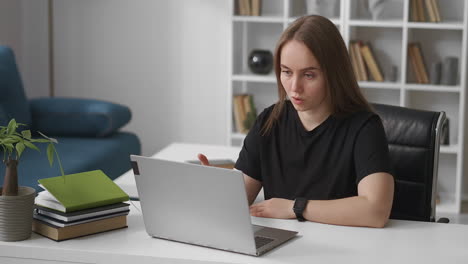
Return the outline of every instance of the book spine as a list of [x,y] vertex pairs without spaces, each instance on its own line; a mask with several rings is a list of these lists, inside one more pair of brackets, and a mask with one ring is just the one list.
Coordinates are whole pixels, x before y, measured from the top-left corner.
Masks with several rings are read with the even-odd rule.
[[416,59],[416,61],[420,70],[423,83],[425,84],[429,83],[429,80],[426,68],[426,66],[419,43],[415,43],[413,46],[415,52],[414,52]]
[[432,22],[436,22],[436,17],[433,7],[432,0],[425,0],[425,4],[427,12],[429,17],[429,21]]
[[408,54],[410,61],[412,67],[411,68],[414,75],[417,83],[422,83],[421,75],[418,68],[412,45],[414,44],[409,43],[408,46]]
[[350,42],[349,46],[349,50],[350,58],[354,74],[357,81],[361,81],[362,80],[361,76],[359,72],[359,67],[358,65],[356,56],[354,48],[353,49],[354,42]]
[[364,61],[362,54],[360,50],[360,46],[362,45],[362,42],[357,42],[353,45],[355,52],[355,53],[357,60],[358,65],[361,78],[362,81],[368,81],[368,76]]
[[439,6],[437,0],[432,0],[432,6],[435,14],[436,20],[436,22],[441,22],[441,18]]
[[373,54],[368,44],[363,44],[365,45],[361,46],[361,51],[365,61],[369,69],[374,80],[374,81],[381,82],[383,81],[383,77],[377,63]]

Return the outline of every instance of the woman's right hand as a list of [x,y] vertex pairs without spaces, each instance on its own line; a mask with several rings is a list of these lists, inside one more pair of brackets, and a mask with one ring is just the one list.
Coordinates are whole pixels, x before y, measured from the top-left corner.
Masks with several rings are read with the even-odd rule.
[[204,154],[198,154],[197,156],[200,161],[202,165],[208,166],[212,166],[209,163],[209,162],[207,158]]

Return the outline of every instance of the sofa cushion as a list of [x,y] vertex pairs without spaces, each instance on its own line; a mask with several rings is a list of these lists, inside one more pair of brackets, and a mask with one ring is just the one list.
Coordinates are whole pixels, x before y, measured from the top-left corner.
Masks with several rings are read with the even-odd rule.
[[110,135],[129,122],[131,118],[131,113],[129,108],[123,105],[100,100],[71,98],[42,98],[30,100],[30,103],[33,120],[33,130],[42,132],[47,135],[52,136],[100,137]]
[[4,113],[8,118],[15,118],[18,123],[31,124],[31,115],[29,105],[24,92],[22,82],[17,67],[13,51],[9,47],[0,45],[0,106],[2,106]]
[[[134,134],[125,132],[119,132],[110,137],[96,138],[84,138],[56,137],[59,142],[56,147],[61,159],[65,174],[69,174],[92,170],[100,169],[113,180],[131,168],[129,154],[141,154],[141,149],[139,140]],[[38,180],[44,178],[53,177],[61,175],[55,159],[52,167],[49,166],[46,153],[47,144],[36,144],[41,149],[41,153],[28,149],[22,154],[18,167],[18,181],[20,186],[27,186],[32,187],[39,191],[42,190],[38,185]],[[5,172],[5,164],[0,165],[0,185],[3,185],[3,180]]]

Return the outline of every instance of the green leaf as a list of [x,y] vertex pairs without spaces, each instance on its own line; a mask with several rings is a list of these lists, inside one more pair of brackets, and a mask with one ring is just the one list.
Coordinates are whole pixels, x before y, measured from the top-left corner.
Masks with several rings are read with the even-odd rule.
[[49,140],[49,141],[57,144],[58,142],[55,138],[51,138],[45,135],[39,131],[37,131],[41,136]]
[[16,130],[17,126],[17,124],[15,120],[16,119],[11,119],[7,127],[7,133],[8,135],[12,135]]
[[25,145],[21,142],[20,142],[16,144],[16,149],[18,154],[18,158],[20,157],[23,152],[25,148]]
[[31,139],[31,131],[29,130],[23,130],[21,133],[23,137],[27,139]]
[[47,156],[51,167],[53,165],[54,157],[54,147],[52,143],[50,143],[47,148]]
[[10,143],[6,144],[2,144],[5,146],[9,153],[12,153],[14,149],[14,148],[13,144],[8,144]]
[[22,143],[24,143],[26,147],[36,150],[39,152],[40,152],[40,149],[30,142],[29,141],[25,141]]
[[29,130],[24,130],[22,131],[21,132],[22,136],[27,139],[31,139],[31,131]]

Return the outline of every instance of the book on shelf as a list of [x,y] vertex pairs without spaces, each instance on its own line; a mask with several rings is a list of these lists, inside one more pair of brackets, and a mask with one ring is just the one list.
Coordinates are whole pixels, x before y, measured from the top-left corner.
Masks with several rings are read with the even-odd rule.
[[353,69],[355,73],[357,81],[367,81],[368,77],[366,69],[362,55],[360,49],[360,45],[359,41],[351,41],[350,45],[349,45],[351,61],[353,66]]
[[39,193],[35,199],[35,203],[40,206],[63,212],[71,212],[91,208],[117,203],[129,200],[129,196],[105,174],[100,170],[91,171],[43,179],[38,180],[39,186],[46,190]]
[[236,126],[236,130],[237,132],[246,134],[250,129],[254,122],[256,117],[256,109],[254,103],[252,94],[240,94],[234,95],[233,102],[233,106],[234,118]]
[[375,56],[372,51],[371,47],[369,43],[360,43],[360,51],[364,60],[365,63],[374,81],[381,82],[383,82],[383,76],[381,71],[376,60]]
[[254,16],[260,16],[261,12],[261,8],[262,0],[251,0],[251,15]]
[[368,81],[368,75],[364,60],[362,56],[360,49],[361,42],[359,41],[360,42],[355,42],[353,45],[355,52],[356,57],[358,66],[359,67],[359,71],[361,78],[362,81]]
[[410,13],[411,21],[419,21],[419,19],[416,0],[409,0],[411,1],[410,4]]
[[438,22],[437,19],[433,5],[432,0],[425,0],[425,3],[427,12],[429,19],[430,22]]
[[33,219],[32,230],[37,233],[44,236],[56,241],[60,241],[78,237],[80,237],[112,230],[123,228],[127,227],[127,215],[122,215],[113,217],[80,224],[63,227],[58,227],[48,223],[42,221],[37,219]]
[[349,53],[352,66],[355,77],[357,81],[362,81],[362,78],[359,71],[359,67],[357,63],[357,60],[355,52],[353,45],[353,42],[351,42],[349,46]]
[[427,71],[427,69],[421,49],[420,44],[416,42],[412,43],[408,43],[408,52],[410,59],[414,75],[416,76],[417,82],[418,83],[426,84],[429,83],[429,79]]
[[418,19],[415,21],[421,22],[425,22],[426,20],[424,9],[424,0],[416,0],[417,10]]
[[247,16],[251,15],[251,1],[249,0],[238,0],[239,11],[239,15],[243,16]]
[[437,1],[439,0],[431,0],[432,8],[434,11],[436,21],[434,22],[441,22],[442,20],[441,18],[439,6]]
[[58,211],[37,205],[36,204],[34,209],[37,214],[56,219],[61,221],[68,222],[76,221],[100,216],[129,211],[129,204],[125,203],[117,203],[113,204],[92,208],[66,213]]

